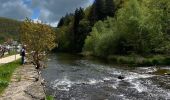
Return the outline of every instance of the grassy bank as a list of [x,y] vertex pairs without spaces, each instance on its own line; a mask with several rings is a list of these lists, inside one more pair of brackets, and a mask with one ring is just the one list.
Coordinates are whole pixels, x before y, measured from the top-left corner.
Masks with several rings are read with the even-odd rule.
[[163,65],[170,65],[170,56],[162,55],[157,55],[143,56],[135,55],[119,56],[113,56],[113,55],[106,58],[110,61],[112,61],[119,64],[127,64],[133,66],[148,66]]
[[54,100],[54,97],[50,95],[46,96],[46,99],[44,100]]
[[0,65],[0,93],[1,95],[4,90],[8,85],[10,81],[12,75],[16,68],[20,66],[20,62],[18,59],[17,61],[2,65]]
[[[123,64],[131,66],[150,66],[161,65],[159,66],[164,65],[170,65],[170,56],[164,55],[151,55],[143,56],[137,55],[133,54],[135,55],[112,55],[104,57],[99,57],[97,56],[98,58],[107,59],[109,62],[117,64]],[[84,53],[86,52],[82,53],[81,54],[81,55],[86,56],[93,56],[97,57],[96,56],[89,52]]]

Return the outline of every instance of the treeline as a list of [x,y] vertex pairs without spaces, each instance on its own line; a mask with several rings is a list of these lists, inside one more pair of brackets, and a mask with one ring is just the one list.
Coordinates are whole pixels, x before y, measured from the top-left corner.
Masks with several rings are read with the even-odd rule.
[[58,37],[57,41],[59,45],[58,48],[58,50],[62,51],[71,52],[81,52],[85,42],[86,37],[89,35],[92,30],[93,25],[98,21],[101,20],[105,20],[108,16],[113,17],[114,17],[116,11],[120,6],[122,2],[121,1],[123,0],[117,0],[116,3],[111,0],[95,0],[92,6],[89,7],[84,10],[83,8],[77,8],[73,14],[68,14],[60,19],[58,26],[56,30],[57,36]]
[[21,23],[21,22],[14,20],[6,18],[0,17],[0,43],[5,41],[9,39],[17,39],[18,41],[18,37],[19,27]]
[[81,8],[77,9],[74,14],[67,14],[65,17],[61,18],[60,22],[56,30],[58,36],[59,50],[63,51],[72,52],[87,52],[97,56],[104,57],[111,55],[122,55],[137,54],[141,55],[156,54],[169,54],[170,50],[170,1],[168,0],[114,0],[116,1],[110,0],[95,0],[92,6],[91,6],[85,10]]

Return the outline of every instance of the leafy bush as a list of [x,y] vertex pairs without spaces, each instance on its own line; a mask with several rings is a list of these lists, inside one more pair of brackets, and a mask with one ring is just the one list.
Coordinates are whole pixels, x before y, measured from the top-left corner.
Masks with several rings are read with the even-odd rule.
[[8,77],[6,76],[10,75],[10,71],[3,71],[1,72],[0,73],[0,77]]
[[[166,13],[169,13],[164,9],[160,6],[162,5],[168,9],[170,8],[168,4],[170,1],[164,0],[166,1],[158,1],[158,3],[156,3],[152,0],[147,1],[129,0],[129,1],[125,2],[124,6],[120,9],[118,10],[115,18],[107,18],[107,20],[103,21],[98,21],[94,26],[90,34],[91,35],[86,38],[84,47],[84,51],[92,52],[94,55],[102,57],[107,57],[110,55],[125,55],[136,54],[140,55],[157,54],[168,54],[170,49],[169,40],[169,36],[167,32],[167,29],[164,28],[165,24],[169,25]],[[142,60],[140,60],[135,63],[143,63],[141,62],[147,63],[158,64],[163,63],[161,58],[157,57],[156,58],[155,60],[154,58],[149,61]],[[125,59],[121,58],[119,62],[126,62]],[[158,6],[153,6],[153,5],[157,5]]]
[[54,97],[50,95],[48,96],[46,96],[46,100],[54,100]]
[[8,85],[8,81],[6,81],[0,80],[0,88],[3,87],[7,87]]

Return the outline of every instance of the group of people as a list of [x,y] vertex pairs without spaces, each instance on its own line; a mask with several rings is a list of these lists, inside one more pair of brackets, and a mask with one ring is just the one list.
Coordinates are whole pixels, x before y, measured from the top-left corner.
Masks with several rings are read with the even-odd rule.
[[3,57],[5,52],[5,48],[4,47],[0,47],[0,57]]
[[[25,64],[26,60],[25,58],[26,54],[26,46],[23,46],[21,50],[20,51],[21,60],[21,64]],[[2,46],[0,46],[0,58],[4,56],[6,51],[7,53],[8,51],[8,49]]]
[[0,58],[4,56],[5,54],[5,52],[9,52],[9,51],[6,47],[0,46]]

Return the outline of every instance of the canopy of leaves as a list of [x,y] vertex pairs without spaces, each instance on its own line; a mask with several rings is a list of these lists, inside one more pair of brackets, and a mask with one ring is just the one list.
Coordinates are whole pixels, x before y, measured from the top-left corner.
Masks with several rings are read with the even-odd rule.
[[109,18],[105,21],[100,21],[95,24],[92,31],[85,41],[84,50],[84,51],[88,51],[98,56],[105,57],[103,56],[122,54],[130,54],[132,53],[144,55],[142,54],[151,54],[155,53],[160,54],[168,54],[169,50],[169,25],[170,27],[169,18],[170,20],[169,13],[169,5],[170,1],[168,0],[163,0],[155,2],[155,0],[130,0],[125,2],[122,8],[118,10],[115,18]]
[[[52,28],[47,25],[39,23],[32,23],[34,22],[28,19],[26,19],[23,23],[20,28],[20,36],[22,44],[26,45],[26,49],[29,55],[30,53],[31,55],[32,58],[33,56],[33,59],[39,69],[40,65],[40,61],[44,60],[45,56],[45,55],[48,51],[53,49],[56,45],[55,41],[56,37],[55,33]],[[31,53],[32,51],[34,53],[32,54]]]

